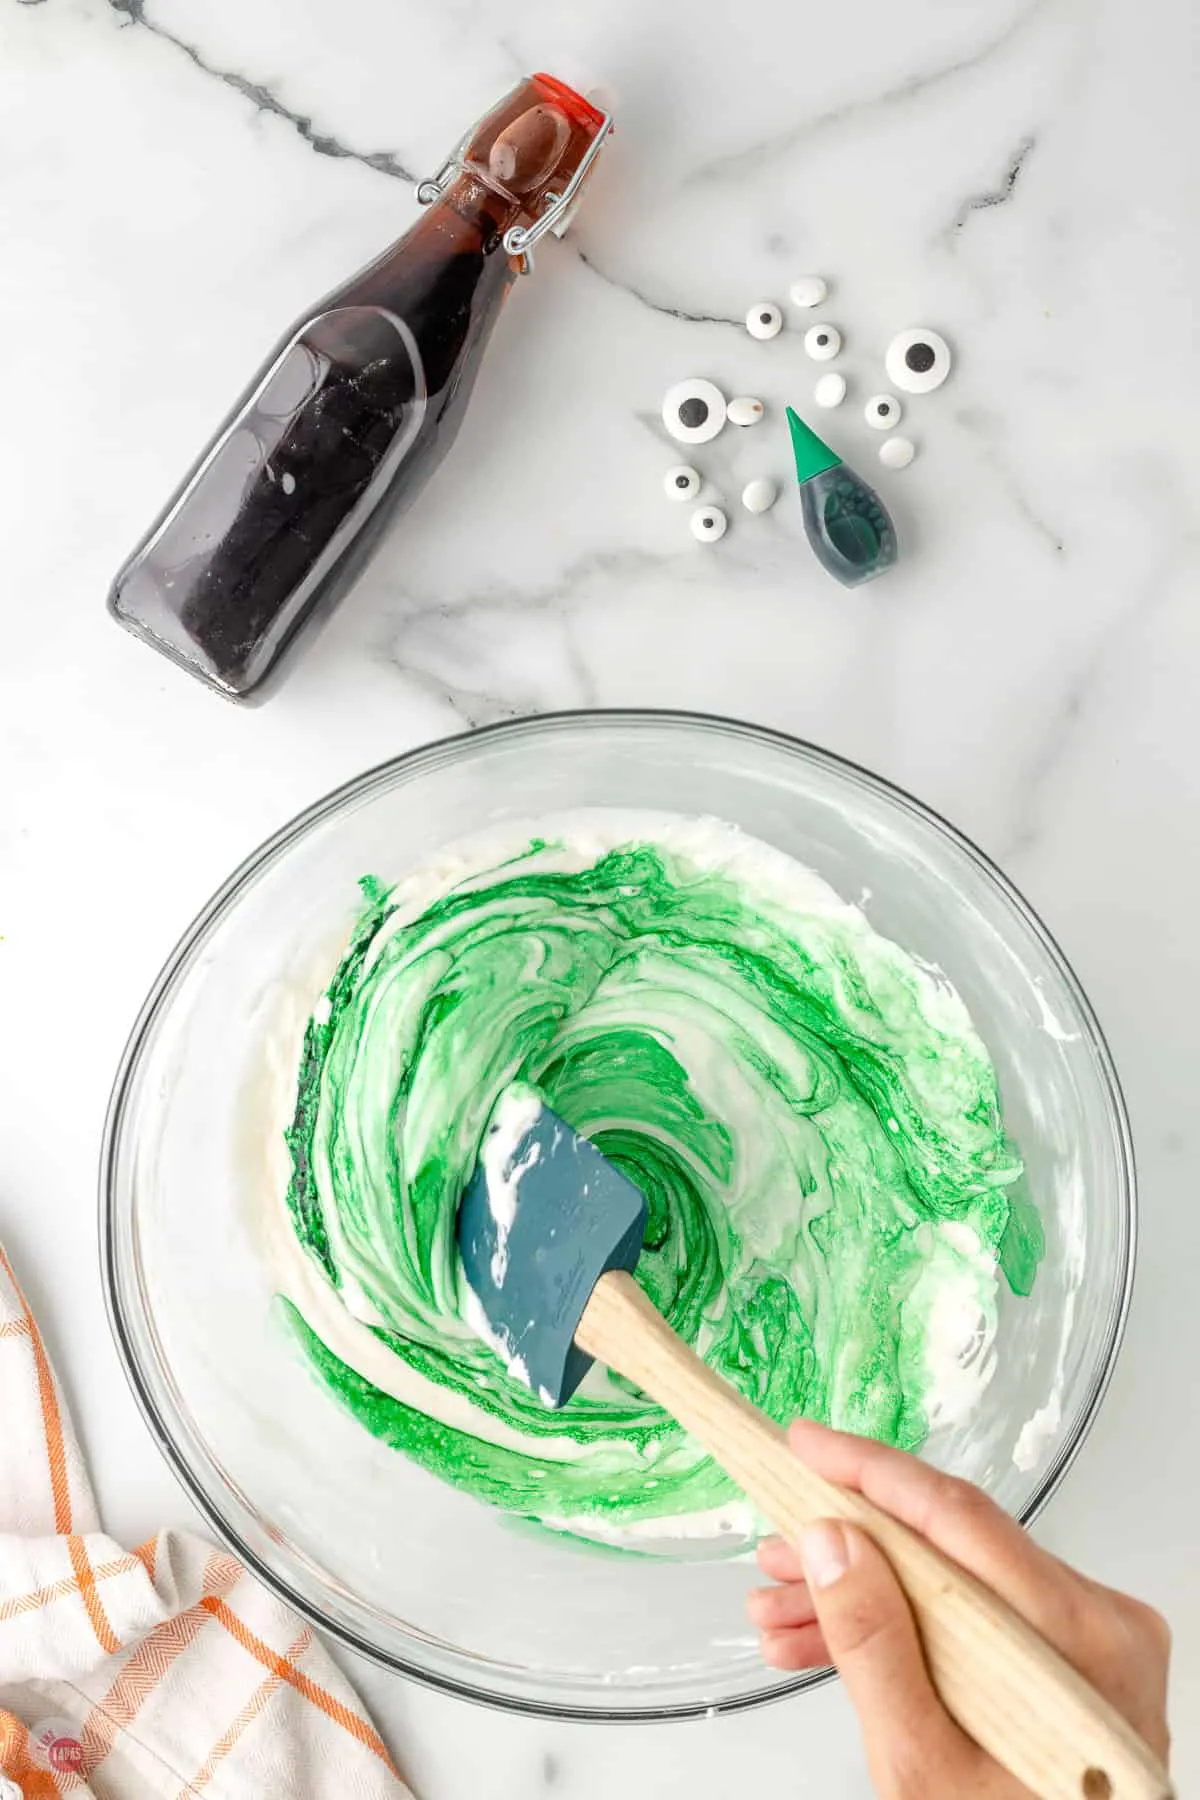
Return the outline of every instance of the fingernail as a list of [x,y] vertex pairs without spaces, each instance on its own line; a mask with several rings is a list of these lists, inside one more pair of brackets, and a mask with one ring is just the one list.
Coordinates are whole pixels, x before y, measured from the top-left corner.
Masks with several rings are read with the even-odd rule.
[[849,1550],[845,1533],[839,1525],[823,1524],[808,1529],[803,1534],[799,1546],[807,1580],[812,1588],[819,1590],[830,1587],[845,1574],[849,1566]]

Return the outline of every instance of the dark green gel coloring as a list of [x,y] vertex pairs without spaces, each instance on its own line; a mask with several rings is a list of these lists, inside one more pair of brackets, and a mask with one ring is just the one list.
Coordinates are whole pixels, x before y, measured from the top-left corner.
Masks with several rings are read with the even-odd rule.
[[845,586],[857,586],[882,573],[897,561],[897,542],[894,524],[877,494],[824,443],[789,406],[787,414],[801,495],[802,513],[809,542],[821,565]]

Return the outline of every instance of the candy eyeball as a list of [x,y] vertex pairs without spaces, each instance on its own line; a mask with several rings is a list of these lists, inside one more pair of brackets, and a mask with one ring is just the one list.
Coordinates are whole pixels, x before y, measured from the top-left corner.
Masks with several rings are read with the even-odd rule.
[[662,419],[667,430],[677,442],[692,444],[705,443],[716,437],[726,423],[727,403],[719,389],[709,381],[692,377],[675,385],[667,393],[662,404]]
[[903,391],[916,394],[930,392],[942,385],[950,373],[952,362],[949,346],[939,334],[924,326],[901,331],[892,341],[886,353],[885,366],[889,380]]
[[667,471],[663,479],[663,488],[668,499],[677,502],[681,502],[698,497],[702,483],[699,473],[693,468],[687,465],[676,465]]
[[896,470],[905,468],[913,461],[916,454],[916,445],[910,440],[902,436],[889,437],[880,447],[879,452],[880,461],[887,467]]
[[807,276],[799,279],[793,283],[789,291],[789,298],[794,305],[803,309],[811,309],[823,303],[829,293],[826,281],[818,276]]
[[881,394],[872,397],[865,403],[864,414],[867,425],[876,430],[885,431],[894,429],[900,422],[904,412],[900,403],[893,395]]
[[839,353],[842,346],[842,337],[840,332],[835,326],[823,323],[814,325],[807,330],[804,339],[804,348],[810,358],[819,362],[832,361]]
[[814,388],[814,399],[817,405],[825,409],[829,409],[839,406],[845,398],[847,389],[846,378],[839,372],[831,371],[818,379]]
[[745,323],[747,330],[752,337],[762,340],[774,338],[782,330],[783,318],[780,308],[772,302],[759,302],[751,306],[746,315]]
[[727,517],[721,509],[714,506],[702,506],[693,512],[690,519],[690,528],[697,541],[710,543],[718,541],[724,535],[727,528]]

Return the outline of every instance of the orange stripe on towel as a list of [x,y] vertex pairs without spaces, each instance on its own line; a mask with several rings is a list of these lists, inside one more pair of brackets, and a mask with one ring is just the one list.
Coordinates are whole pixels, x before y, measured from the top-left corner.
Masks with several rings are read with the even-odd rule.
[[229,1633],[239,1644],[263,1666],[291,1686],[350,1735],[380,1758],[391,1772],[396,1772],[385,1744],[374,1729],[285,1658],[280,1656],[252,1632],[222,1600],[210,1597],[200,1603]]
[[[83,1748],[83,1773],[88,1779],[107,1755],[120,1731],[129,1727],[141,1708],[166,1675],[169,1668],[207,1625],[209,1616],[200,1603],[165,1620],[142,1641],[124,1663],[107,1693],[94,1705],[79,1735]],[[207,1561],[201,1581],[205,1592],[229,1584],[241,1574],[240,1565],[224,1552],[213,1551]]]
[[32,1348],[50,1473],[56,1532],[60,1535],[70,1533],[72,1521],[62,1422],[52,1374],[43,1343],[24,1295],[4,1251],[0,1247],[0,1266],[8,1276],[28,1327]]
[[[181,1791],[179,1800],[187,1800],[187,1796],[208,1784],[220,1763],[228,1755],[250,1724],[261,1715],[284,1683],[278,1673],[270,1672],[264,1679],[210,1752],[203,1765]],[[306,1652],[312,1641],[312,1630],[306,1626],[285,1653],[285,1662],[294,1663]]]
[[122,1646],[113,1631],[99,1597],[95,1576],[90,1564],[83,1538],[71,1535],[66,1542],[84,1606],[100,1646],[109,1655],[115,1654]]
[[158,1540],[156,1536],[133,1548],[131,1555],[142,1565],[152,1584],[155,1577],[158,1545]]
[[[0,1604],[0,1624],[31,1611],[36,1611],[65,1597],[76,1594],[79,1589],[78,1577],[74,1574],[26,1594],[13,1597]],[[96,1583],[132,1571],[140,1566],[136,1557],[131,1555],[97,1566],[93,1572]]]

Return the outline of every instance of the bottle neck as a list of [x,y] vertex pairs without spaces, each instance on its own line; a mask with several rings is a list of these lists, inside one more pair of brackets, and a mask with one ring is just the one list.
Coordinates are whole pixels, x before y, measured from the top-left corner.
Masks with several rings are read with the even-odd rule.
[[521,268],[531,267],[530,249],[547,228],[561,230],[577,202],[579,190],[610,128],[609,116],[550,76],[538,74],[522,81],[469,132],[435,178],[418,185],[418,198],[480,227],[482,237],[510,234],[520,244]]
[[438,235],[464,240],[462,246],[480,250],[487,254],[502,253],[502,237],[521,218],[522,208],[519,200],[503,194],[468,167],[456,176],[429,208],[426,218]]

